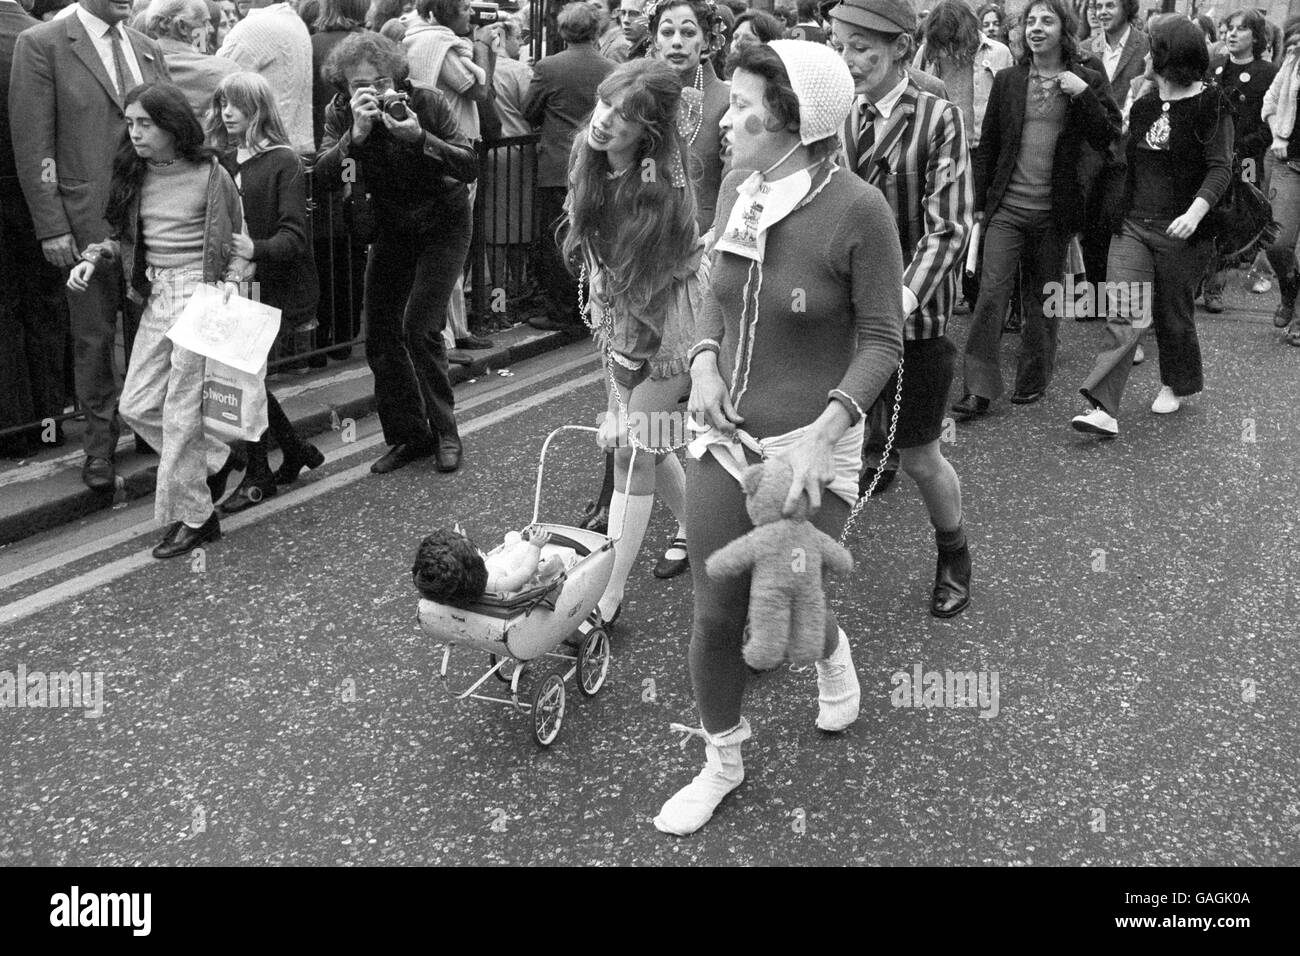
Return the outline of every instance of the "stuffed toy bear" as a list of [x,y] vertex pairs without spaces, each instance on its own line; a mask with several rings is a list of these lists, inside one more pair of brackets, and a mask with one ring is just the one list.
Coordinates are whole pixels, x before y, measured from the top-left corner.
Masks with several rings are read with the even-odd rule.
[[708,556],[705,566],[710,578],[730,578],[750,572],[751,582],[748,618],[750,637],[742,652],[747,665],[758,670],[773,669],[784,660],[802,665],[824,658],[825,601],[821,578],[824,570],[848,574],[854,564],[850,552],[807,521],[808,499],[804,494],[794,518],[783,518],[782,509],[793,479],[793,468],[786,458],[773,457],[745,469],[741,483],[746,495],[746,508],[755,528]]

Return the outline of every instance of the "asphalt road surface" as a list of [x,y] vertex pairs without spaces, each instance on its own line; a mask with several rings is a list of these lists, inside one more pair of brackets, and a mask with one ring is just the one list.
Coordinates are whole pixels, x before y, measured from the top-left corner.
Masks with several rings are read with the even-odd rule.
[[[685,667],[691,608],[690,575],[660,583],[649,572],[673,527],[659,506],[615,633],[609,682],[595,699],[580,698],[571,685],[560,739],[547,751],[532,742],[529,719],[507,707],[451,700],[437,677],[441,653],[418,627],[409,567],[421,536],[458,520],[485,547],[530,519],[538,453],[545,434],[562,423],[592,424],[604,397],[590,345],[583,342],[461,389],[465,467],[443,476],[428,461],[381,478],[366,469],[379,452],[374,418],[357,422],[355,441],[325,435],[329,464],[280,497],[224,524],[226,535],[197,561],[154,562],[150,501],[0,551],[0,671],[103,673],[103,715],[92,719],[71,708],[0,709],[0,864],[293,864],[1300,864],[1297,583],[1300,350],[1284,346],[1264,314],[1200,315],[1208,391],[1173,417],[1147,411],[1158,386],[1154,341],[1131,380],[1118,442],[1100,443],[1067,427],[1102,333],[1099,324],[1063,323],[1060,366],[1048,399],[957,428],[944,448],[962,478],[975,569],[973,606],[944,623],[925,613],[934,560],[932,533],[910,479],[867,505],[851,543],[859,568],[832,592],[862,677],[862,717],[848,732],[830,737],[815,730],[815,676],[783,669],[752,681],[745,708],[755,734],[745,749],[747,780],[703,831],[688,840],[660,835],[649,822],[665,798],[697,772],[704,756],[698,740],[681,749],[669,722],[697,723]],[[542,519],[572,523],[599,484],[600,459],[588,435],[557,443],[543,492]],[[974,707],[909,706],[895,674],[974,670],[998,696]],[[483,655],[456,650],[449,673],[457,690],[486,667]],[[968,319],[956,318],[952,336],[962,344]]]

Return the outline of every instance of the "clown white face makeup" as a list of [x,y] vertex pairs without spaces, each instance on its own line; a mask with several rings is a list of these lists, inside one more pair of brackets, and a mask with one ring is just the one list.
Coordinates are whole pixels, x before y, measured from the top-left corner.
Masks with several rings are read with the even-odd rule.
[[670,65],[688,83],[693,82],[695,73],[705,50],[706,34],[690,5],[683,4],[668,8],[660,17],[654,41],[658,56]]
[[724,143],[730,150],[730,158],[734,169],[765,170],[782,159],[799,141],[798,133],[782,128],[772,129],[779,125],[763,101],[766,84],[765,78],[739,68],[732,77],[729,106],[720,123]]
[[864,95],[873,102],[892,90],[902,78],[902,59],[907,48],[906,36],[890,37],[860,28],[838,19],[832,19],[832,45],[844,60],[853,79],[856,94]]
[[609,100],[598,98],[587,135],[588,145],[594,150],[606,153],[612,168],[620,170],[630,165],[635,159],[637,146],[645,131],[644,125],[627,119],[621,111],[625,94],[621,91],[611,96]]

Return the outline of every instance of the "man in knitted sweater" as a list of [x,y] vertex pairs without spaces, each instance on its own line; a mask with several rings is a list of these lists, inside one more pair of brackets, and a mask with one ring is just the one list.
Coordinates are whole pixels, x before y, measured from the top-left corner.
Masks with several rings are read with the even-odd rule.
[[[918,89],[907,69],[916,19],[908,0],[846,0],[831,10],[833,41],[854,76],[857,98],[843,132],[849,168],[883,193],[897,221],[905,266],[902,291],[905,326],[901,397],[894,437],[902,469],[916,481],[935,529],[938,557],[930,608],[932,616],[948,619],[968,606],[971,564],[962,522],[960,481],[940,449],[948,392],[954,375],[956,351],[944,334],[956,295],[958,271],[973,221],[973,182],[961,113],[954,104]],[[898,381],[892,379],[871,411],[874,433],[883,437],[892,417]]]
[[312,50],[309,30],[289,3],[272,0],[254,0],[247,16],[232,28],[216,55],[235,60],[244,70],[257,73],[267,80],[275,94],[276,105],[294,150],[305,157],[314,154],[314,136],[312,120]]

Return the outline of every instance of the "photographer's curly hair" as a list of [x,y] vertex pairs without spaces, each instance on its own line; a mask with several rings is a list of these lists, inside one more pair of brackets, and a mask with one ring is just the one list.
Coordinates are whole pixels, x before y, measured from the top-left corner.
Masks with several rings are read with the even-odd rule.
[[575,133],[570,157],[571,209],[560,245],[571,270],[576,257],[596,262],[607,271],[605,290],[610,301],[635,313],[646,309],[652,296],[667,283],[678,262],[664,252],[689,246],[695,237],[696,201],[690,180],[675,187],[670,170],[682,167],[688,152],[675,124],[683,86],[675,71],[661,60],[637,59],[619,65],[598,87],[597,98],[606,104],[622,93],[622,118],[643,127],[631,170],[620,178],[611,201],[605,208],[605,185],[611,169],[607,153],[593,149],[588,143],[589,118]]
[[359,63],[369,62],[392,81],[395,88],[401,89],[407,80],[409,73],[408,61],[402,46],[386,37],[369,31],[349,33],[330,53],[320,70],[322,79],[346,96],[345,71]]
[[[138,101],[153,124],[173,137],[177,156],[193,163],[201,163],[214,156],[215,152],[204,144],[204,133],[182,90],[170,83],[158,82],[134,87],[125,96],[124,109]],[[124,128],[112,166],[112,173],[105,218],[117,232],[124,228],[131,206],[138,196],[147,168],[147,161],[139,156],[132,143],[129,130]]]

